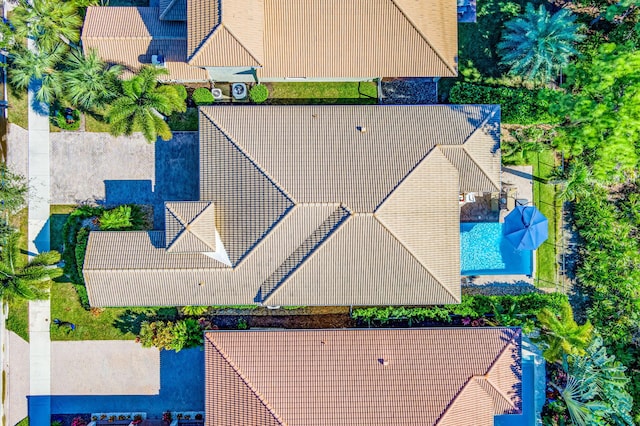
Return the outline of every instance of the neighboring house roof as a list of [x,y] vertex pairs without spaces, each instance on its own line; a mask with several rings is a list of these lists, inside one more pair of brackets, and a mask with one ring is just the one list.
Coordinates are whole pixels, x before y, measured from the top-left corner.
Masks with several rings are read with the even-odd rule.
[[167,80],[196,81],[208,80],[208,73],[203,69],[190,66],[185,63],[186,53],[186,24],[182,22],[161,21],[158,17],[159,7],[88,7],[82,34],[83,49],[85,53],[93,49],[97,50],[101,58],[107,62],[120,64],[126,67],[125,77],[140,69],[143,65],[152,63],[152,55],[163,55],[169,75],[163,78]]
[[159,0],[159,13],[160,11],[159,19],[167,21],[187,21],[187,0]]
[[[175,70],[174,79],[191,78],[195,75],[208,79],[198,67],[254,67],[261,78],[303,77],[316,78],[353,78],[411,76],[447,77],[457,75],[457,15],[455,2],[448,0],[421,1],[411,0],[162,0],[157,8],[89,7],[82,37],[84,44],[98,49],[105,59],[124,64],[136,69],[148,60],[144,55],[149,49],[141,44],[138,33],[134,31],[143,21],[148,28],[144,36],[165,41],[164,25],[179,29],[180,34],[171,34],[171,40],[177,45],[165,53],[151,45],[151,49],[172,57],[172,62],[183,62],[184,67]],[[115,36],[121,41],[127,40],[128,49],[119,49],[112,43]]]
[[[500,187],[499,106],[219,106],[200,108],[200,202],[208,202],[215,213],[216,250],[224,250],[224,257],[196,254],[172,254],[170,249],[179,230],[173,221],[167,221],[167,232],[91,232],[83,271],[92,306],[214,305],[260,303],[268,305],[421,305],[455,303],[460,301],[459,191],[497,192]],[[182,214],[182,224],[190,221],[191,214]],[[168,202],[167,211],[176,210]]]
[[522,409],[521,334],[520,329],[500,328],[430,328],[426,329],[372,329],[257,331],[217,331],[205,333],[205,396],[206,424],[219,426],[252,425],[322,426],[329,425],[436,425],[440,426],[459,425],[492,426],[496,414],[520,414]]

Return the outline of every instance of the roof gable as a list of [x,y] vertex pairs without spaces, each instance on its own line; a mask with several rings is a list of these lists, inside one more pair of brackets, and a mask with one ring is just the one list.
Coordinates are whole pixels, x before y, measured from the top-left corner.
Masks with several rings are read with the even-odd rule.
[[[301,426],[417,424],[423,425],[456,424],[493,425],[493,415],[504,413],[499,404],[494,404],[495,388],[474,378],[484,376],[503,353],[509,353],[504,362],[514,373],[505,381],[516,390],[508,397],[508,404],[516,408],[510,412],[518,412],[520,407],[520,331],[516,329],[449,328],[445,329],[392,329],[252,331],[246,332],[225,331],[205,333],[207,424],[226,424],[225,409],[231,399],[237,407],[254,405],[256,400],[267,406],[282,423]],[[241,374],[246,391],[227,384],[224,374],[219,374],[221,356]],[[249,415],[243,418],[243,424],[260,424]],[[454,415],[457,422],[444,422]]]

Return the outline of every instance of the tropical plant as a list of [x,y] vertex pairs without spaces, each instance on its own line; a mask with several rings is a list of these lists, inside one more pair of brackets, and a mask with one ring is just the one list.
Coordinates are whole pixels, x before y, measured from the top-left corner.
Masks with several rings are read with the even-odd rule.
[[208,306],[185,306],[181,308],[184,315],[191,316],[200,316],[207,312],[209,308]]
[[574,45],[585,37],[578,33],[579,26],[575,24],[576,17],[567,9],[562,9],[551,15],[542,4],[536,11],[531,3],[527,4],[523,15],[505,23],[505,29],[501,42],[496,45],[503,64],[509,67],[509,73],[521,76],[529,80],[540,80],[545,83],[553,79],[564,67],[568,65],[571,57],[577,54]]
[[104,211],[99,219],[101,230],[120,230],[130,228],[132,227],[131,219],[132,213],[131,206],[126,205],[122,205],[113,209]]
[[206,88],[201,87],[194,90],[192,97],[193,102],[197,105],[206,105],[213,104],[215,100],[210,90]]
[[185,100],[178,91],[171,85],[159,85],[157,80],[159,76],[168,74],[167,69],[145,66],[132,78],[122,82],[122,95],[111,104],[106,116],[111,127],[110,131],[114,135],[130,135],[136,131],[142,132],[147,141],[154,142],[159,136],[164,140],[169,140],[172,136],[171,131],[164,118],[174,112],[184,112],[186,108]]
[[13,50],[9,57],[9,81],[16,89],[25,90],[32,84],[37,88],[35,95],[37,100],[48,104],[52,102],[55,97],[61,94],[63,85],[60,72],[56,68],[62,59],[63,55],[63,49],[59,43],[50,51],[45,51],[33,52],[24,46],[21,46]]
[[190,318],[177,321],[173,330],[173,334],[172,349],[177,352],[183,349],[200,346],[203,342],[203,332],[197,320]]
[[7,237],[0,251],[0,297],[7,301],[19,299],[32,300],[46,298],[49,281],[62,275],[62,270],[53,266],[60,261],[60,254],[54,251],[41,253],[35,256],[25,264],[20,257],[19,240],[19,234],[14,232]]
[[583,355],[591,340],[593,329],[592,325],[588,321],[583,325],[578,325],[574,319],[571,304],[567,303],[563,305],[559,314],[557,314],[545,308],[538,313],[537,318],[540,325],[540,343],[543,350],[543,356],[549,362],[556,362],[561,360],[563,355]]
[[85,111],[102,108],[118,97],[120,90],[118,78],[122,71],[122,67],[118,65],[112,66],[105,63],[98,55],[97,51],[92,49],[86,55],[79,49],[72,49],[64,64],[65,68],[63,76],[65,96],[71,104]]
[[593,186],[595,183],[590,169],[582,161],[574,160],[568,167],[556,173],[554,177],[560,181],[561,189],[558,194],[558,198],[562,201],[577,201],[592,194]]
[[160,349],[179,351],[186,348],[196,347],[201,345],[203,341],[202,325],[196,320],[191,318],[183,319],[175,322],[167,321],[155,321],[151,322],[145,321],[141,325],[138,341],[145,347],[149,347],[154,346]]
[[46,53],[57,49],[60,43],[68,44],[73,43],[78,43],[80,39],[80,28],[82,24],[82,19],[78,12],[78,6],[74,1],[52,0],[18,0],[18,6],[14,9],[12,19],[17,36],[33,39],[39,51]]
[[[28,188],[24,176],[15,173],[4,163],[0,163],[0,213],[4,213],[13,214],[23,208],[25,204]],[[4,218],[0,218],[1,223]]]
[[572,420],[577,426],[597,424],[612,424],[633,426],[634,422],[631,416],[632,398],[625,388],[630,381],[625,375],[626,368],[612,356],[608,354],[601,337],[596,335],[586,349],[584,355],[563,357],[563,369],[568,374],[567,383],[560,393]]
[[259,84],[252,87],[249,92],[249,96],[252,101],[256,103],[261,103],[265,102],[268,98],[269,92],[267,86]]

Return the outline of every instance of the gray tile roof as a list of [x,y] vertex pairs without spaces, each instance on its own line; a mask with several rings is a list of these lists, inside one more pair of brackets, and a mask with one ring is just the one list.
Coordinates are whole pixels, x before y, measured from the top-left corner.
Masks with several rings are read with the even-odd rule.
[[451,425],[493,426],[495,415],[522,413],[521,352],[521,333],[519,329],[497,328],[409,329],[395,329],[251,331],[215,331],[205,333],[205,396],[206,424],[219,426],[256,425],[326,426]]
[[[494,191],[499,189],[499,107],[495,106],[218,106],[201,108],[200,125],[200,203],[212,203],[220,243],[227,253],[233,268],[200,254],[174,254],[161,248],[173,243],[181,228],[173,221],[167,229],[167,241],[160,244],[135,233],[91,233],[84,273],[93,306],[186,304],[200,305],[260,303],[272,305],[317,305],[440,304],[460,301],[459,221],[458,190]],[[198,213],[184,213],[183,224]],[[185,241],[185,246],[196,247],[194,242]]]
[[171,202],[165,204],[165,222],[166,244],[167,252],[174,253],[198,253],[216,251],[215,218],[215,211],[212,202]]
[[187,0],[159,0],[159,9],[160,13],[159,18],[160,20],[173,21],[187,21]]

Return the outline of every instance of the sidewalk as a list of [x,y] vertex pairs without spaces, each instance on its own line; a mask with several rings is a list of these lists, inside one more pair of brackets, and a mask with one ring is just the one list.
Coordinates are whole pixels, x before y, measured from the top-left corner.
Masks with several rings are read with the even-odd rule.
[[[28,93],[29,114],[28,157],[29,186],[28,209],[28,251],[31,255],[50,250],[49,222],[50,210],[50,151],[49,128],[49,106],[35,101],[34,95],[38,88],[38,84],[31,84]],[[28,403],[30,425],[50,425],[51,362],[50,357],[51,347],[49,325],[50,327],[50,299],[29,302],[29,324],[30,346],[29,356],[30,372],[30,389]],[[30,44],[30,49],[35,48]]]

